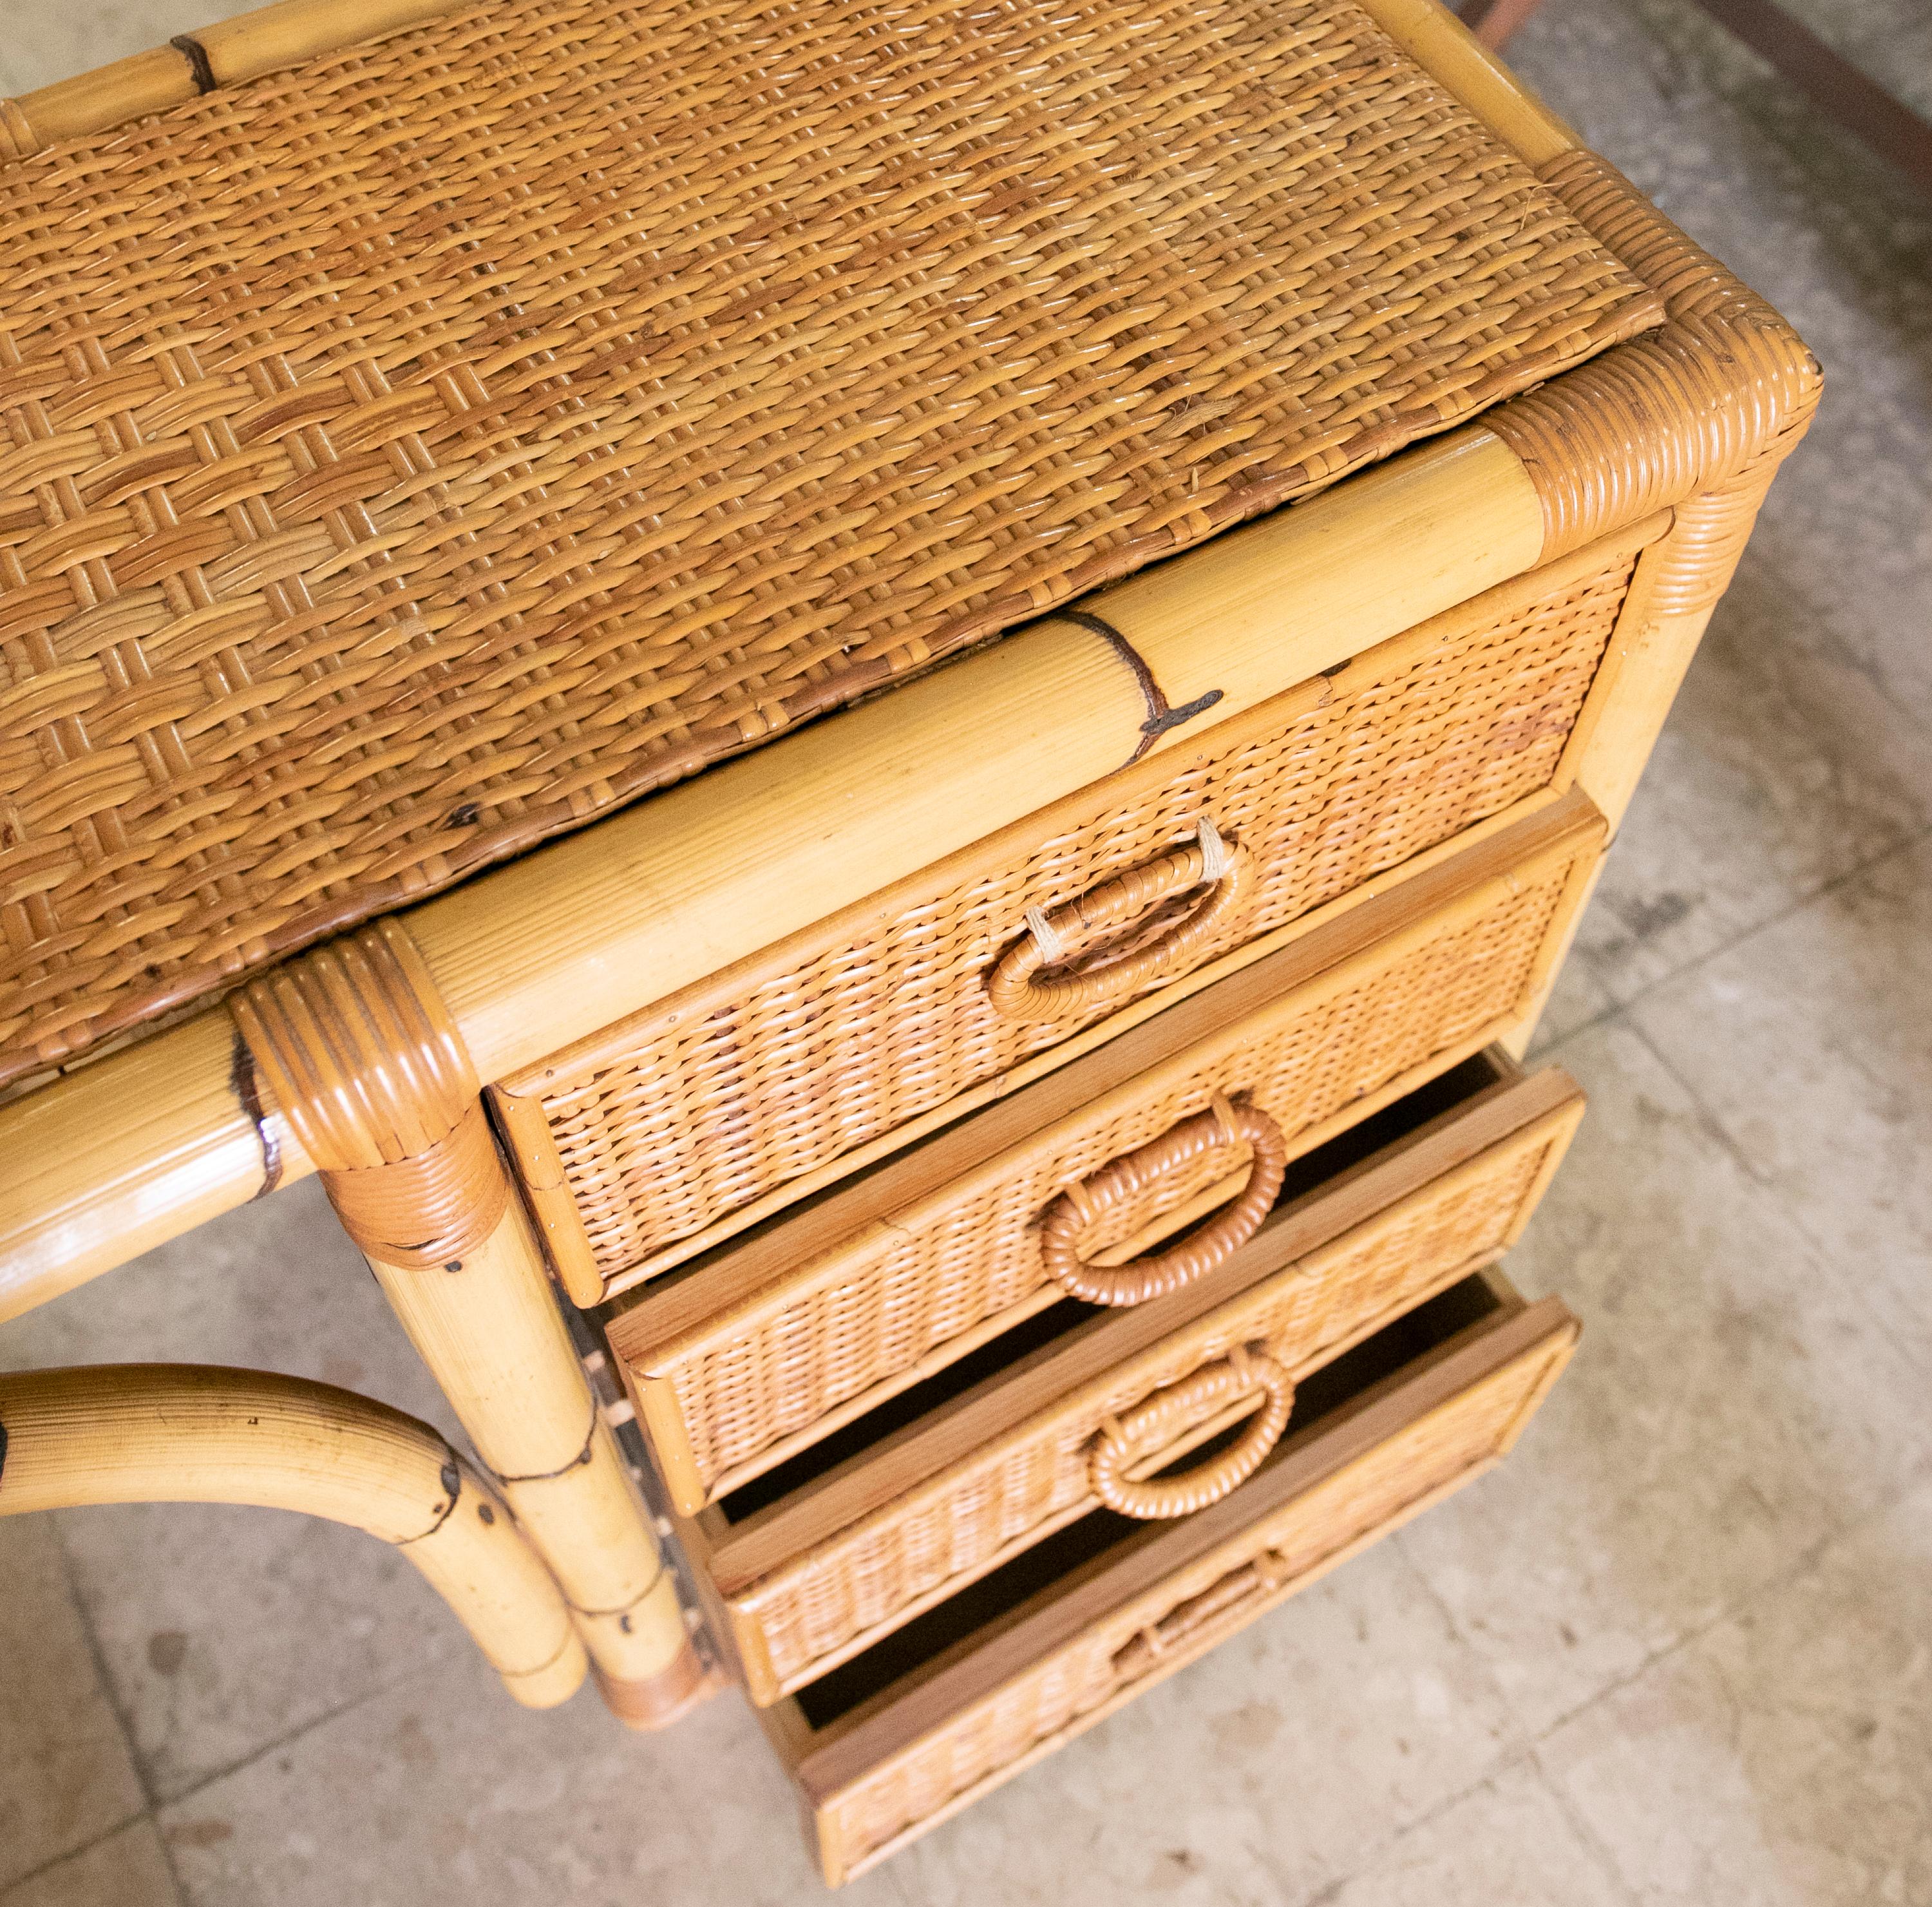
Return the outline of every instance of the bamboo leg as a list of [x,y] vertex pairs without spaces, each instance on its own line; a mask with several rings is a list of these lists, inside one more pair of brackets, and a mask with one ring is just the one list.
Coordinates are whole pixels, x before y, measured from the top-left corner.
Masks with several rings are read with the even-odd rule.
[[0,1515],[89,1504],[154,1501],[223,1502],[292,1510],[358,1528],[398,1547],[446,1600],[520,1704],[542,1708],[563,1702],[581,1684],[586,1654],[562,1594],[501,1499],[430,1427],[387,1407],[327,1385],[276,1375],[197,1366],[124,1365],[0,1375]]
[[656,1727],[673,1719],[703,1691],[704,1675],[686,1631],[675,1583],[570,1342],[534,1237],[489,1133],[474,1068],[408,931],[389,919],[255,980],[231,998],[229,1008],[260,1077],[260,1090],[320,1170],[331,1199],[532,1543],[563,1590],[609,1706],[630,1726]]
[[702,1674],[686,1633],[674,1581],[571,1344],[529,1224],[520,1207],[509,1206],[488,1239],[452,1270],[429,1273],[368,1259],[408,1334],[449,1398],[520,1522],[561,1581],[591,1653],[600,1687],[612,1709],[632,1726],[657,1726],[680,1713],[700,1685]]

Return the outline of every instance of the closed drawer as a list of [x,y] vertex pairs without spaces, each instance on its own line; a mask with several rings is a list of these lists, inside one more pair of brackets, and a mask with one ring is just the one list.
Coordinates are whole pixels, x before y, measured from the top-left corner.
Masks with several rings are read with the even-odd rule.
[[[1282,1201],[1228,1261],[1182,1290],[1129,1309],[1100,1310],[1064,1299],[954,1366],[704,1510],[685,1531],[692,1561],[710,1572],[754,1701],[767,1702],[814,1678],[1102,1501],[1148,1520],[1196,1513],[1238,1486],[1268,1455],[1305,1375],[1435,1294],[1492,1261],[1514,1241],[1560,1159],[1583,1107],[1574,1082],[1555,1069],[1527,1078],[1493,1048],[1304,1156],[1296,1175],[1310,1189]],[[1216,1456],[1150,1486],[1144,1479],[1244,1418],[1243,1432]]]
[[1147,1525],[1095,1510],[800,1693],[760,1713],[802,1795],[826,1879],[835,1885],[862,1871],[1196,1657],[1352,1554],[1473,1477],[1507,1451],[1568,1358],[1578,1326],[1558,1300],[1527,1304],[1493,1271],[1466,1279],[1345,1354],[1302,1384],[1289,1432],[1260,1471],[1222,1502],[1179,1522]]
[[1253,951],[1384,875],[1567,785],[1604,657],[1640,546],[1662,526],[1660,519],[1496,589],[1046,809],[497,1085],[494,1100],[559,1266],[573,1293],[615,1292],[671,1266],[885,1147],[903,1144],[1029,1063],[1036,1072],[1127,1024],[1138,1003],[1244,948]]
[[[1265,1136],[1270,1172],[1506,1033],[1528,1009],[1580,906],[1601,840],[1600,817],[1575,793],[1463,853],[1410,877],[1110,1042],[670,1279],[618,1300],[608,1332],[674,1502],[688,1514],[1075,1289],[1101,1291],[1112,1262],[1134,1257],[1233,1191],[1237,1197],[1173,1251],[1172,1271],[1205,1270],[1265,1213],[1239,1146],[1218,1144],[1222,1122]],[[1116,1273],[1131,1291],[1145,1263]],[[1081,1224],[1081,1187],[1094,1223]]]

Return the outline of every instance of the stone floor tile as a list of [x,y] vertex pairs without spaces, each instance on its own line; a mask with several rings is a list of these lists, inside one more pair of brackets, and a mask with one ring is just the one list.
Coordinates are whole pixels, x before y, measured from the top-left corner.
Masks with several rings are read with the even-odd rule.
[[1184,1907],[1298,1902],[1346,1874],[1390,1833],[1481,1780],[1516,1741],[1494,1685],[1472,1651],[1459,1642],[1420,1579],[1388,1543],[1359,1557],[907,1850],[896,1863],[908,1898],[920,1906],[1105,1907],[1154,1897]]
[[1418,1825],[1359,1870],[1339,1888],[1306,1907],[1513,1907],[1560,1903],[1562,1907],[1629,1907],[1629,1897],[1601,1855],[1579,1834],[1532,1761],[1514,1765],[1474,1792]]
[[1868,1902],[1917,1907],[1932,1900],[1932,1808],[1927,1806],[1928,1770],[1932,1770],[1932,1480],[1906,1499],[1832,1545],[1814,1563],[1562,1727],[1539,1750],[1546,1771],[1646,1907],[1704,1907],[1726,1901],[1762,1907],[1849,1907]]
[[1905,1489],[1932,1438],[1924,1374],[1898,1351],[1833,1260],[1816,1250],[1711,1130],[1691,1097],[1635,1033],[1614,1021],[1553,1049],[1582,1083],[1591,1102],[1575,1144],[1508,1270],[1526,1291],[1561,1293],[1585,1322],[1580,1352],[1521,1444],[1492,1478],[1413,1525],[1400,1538],[1535,1735],[1717,1618],[1819,1542]]
[[244,1507],[161,1504],[62,1512],[60,1517],[80,1591],[151,1791],[163,1799],[178,1795],[391,1681],[474,1650],[461,1626],[399,1551],[356,1530],[292,1513]]
[[9,0],[4,32],[0,32],[0,94],[19,94],[87,71],[107,62],[165,43],[172,37],[252,8],[258,0],[87,0],[87,4],[42,5],[35,0]]
[[[440,1672],[393,1687],[163,1811],[160,1818],[192,1907],[800,1907],[826,1897],[800,1833],[795,1798],[751,1713],[734,1695],[718,1697],[664,1735],[633,1735],[617,1726],[588,1690],[562,1709],[538,1715],[515,1710],[481,1660],[465,1654]],[[896,1882],[884,1871],[856,1882],[838,1897],[842,1907],[904,1907]]]
[[12,1888],[0,1889],[0,1907],[181,1907],[181,1900],[158,1832],[152,1819],[144,1818],[41,1870]]
[[55,1525],[44,1515],[0,1519],[0,1888],[95,1840],[142,1810],[145,1800],[116,1714],[100,1686],[88,1640],[70,1595]]
[[1613,848],[1577,938],[1576,957],[1608,997],[1621,1001],[1789,911],[1828,884],[1922,832],[1932,812],[1932,736],[1882,699],[1862,673],[1786,637],[1782,622],[1802,604],[1780,580],[1772,554],[1759,561],[1754,549],[1714,618]]
[[1932,1369],[1932,845],[1899,853],[1718,959],[1658,990],[1635,1009],[1639,1023],[1694,1090],[1771,1196],[1787,1204],[1814,1240],[1834,1282],[1862,1294]]

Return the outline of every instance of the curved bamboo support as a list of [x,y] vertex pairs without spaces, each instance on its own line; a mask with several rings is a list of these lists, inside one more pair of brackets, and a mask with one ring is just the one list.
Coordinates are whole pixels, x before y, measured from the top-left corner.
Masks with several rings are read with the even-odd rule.
[[526,1533],[560,1583],[610,1705],[628,1723],[656,1726],[679,1714],[703,1685],[670,1573],[568,1336],[536,1242],[488,1132],[475,1067],[408,929],[393,918],[375,923],[250,982],[228,1003],[263,1093],[322,1172],[329,1196]]
[[125,1365],[0,1375],[0,1516],[83,1505],[156,1501],[226,1502],[299,1511],[359,1528],[398,1548],[451,1606],[519,1703],[541,1708],[564,1702],[582,1682],[586,1655],[562,1596],[500,1498],[431,1428],[393,1409],[326,1384],[272,1374],[199,1366]]

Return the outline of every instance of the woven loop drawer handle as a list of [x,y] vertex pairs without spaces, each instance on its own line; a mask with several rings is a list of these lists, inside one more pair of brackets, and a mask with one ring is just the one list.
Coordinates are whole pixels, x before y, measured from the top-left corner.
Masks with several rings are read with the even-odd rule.
[[1182,1602],[1157,1621],[1144,1626],[1114,1654],[1111,1666],[1121,1683],[1136,1680],[1176,1650],[1187,1646],[1232,1611],[1238,1611],[1254,1598],[1278,1590],[1289,1577],[1288,1562],[1280,1552],[1270,1549],[1226,1573],[1205,1590]]
[[[1273,1448],[1286,1426],[1293,1404],[1294,1384],[1280,1366],[1266,1356],[1239,1351],[1159,1392],[1120,1420],[1103,1427],[1092,1442],[1089,1459],[1089,1483],[1093,1495],[1116,1513],[1142,1519],[1172,1519],[1190,1514],[1225,1497],[1254,1472]],[[1210,1461],[1174,1476],[1136,1481],[1124,1474],[1138,1458],[1170,1444],[1191,1428],[1258,1388],[1263,1394],[1262,1404],[1237,1441]]]
[[[1243,904],[1253,881],[1253,862],[1238,844],[1224,843],[1210,822],[1203,820],[1196,839],[1172,849],[1149,862],[1116,876],[1049,913],[1028,911],[1028,933],[1004,954],[988,976],[988,994],[996,1010],[1010,1018],[1034,1021],[1076,1018],[1132,994],[1168,971],[1191,962],[1210,936]],[[1090,970],[1044,973],[1068,957],[1069,947],[1143,917],[1174,895],[1204,883],[1211,888],[1202,905],[1138,952]]]
[[[1118,1306],[1137,1304],[1178,1289],[1221,1264],[1252,1236],[1271,1208],[1282,1187],[1286,1159],[1285,1141],[1275,1123],[1258,1108],[1221,1102],[1181,1121],[1160,1137],[1115,1159],[1054,1199],[1041,1217],[1041,1249],[1045,1270],[1068,1294],[1090,1303]],[[1141,1255],[1112,1268],[1093,1266],[1080,1258],[1076,1246],[1082,1234],[1099,1217],[1151,1186],[1190,1166],[1207,1149],[1244,1138],[1252,1149],[1252,1161],[1246,1184],[1210,1222],[1162,1252]]]

